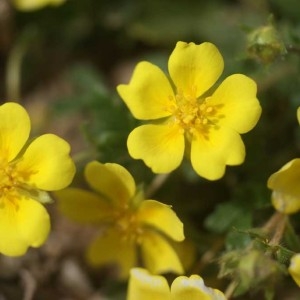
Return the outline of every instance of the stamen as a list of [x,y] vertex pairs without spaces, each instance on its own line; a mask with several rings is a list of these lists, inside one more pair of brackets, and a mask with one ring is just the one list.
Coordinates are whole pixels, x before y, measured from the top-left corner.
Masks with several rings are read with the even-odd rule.
[[185,95],[182,93],[177,93],[175,96],[176,106],[172,112],[174,116],[173,121],[181,127],[183,131],[192,135],[199,134],[206,138],[210,137],[209,136],[209,131],[213,128],[217,128],[216,124],[218,123],[219,118],[217,114],[218,107],[212,105],[208,105],[209,98],[201,99],[200,100],[195,97],[196,93],[196,87],[194,87],[189,95]]
[[8,201],[13,204],[18,209],[17,201],[19,194],[26,190],[24,183],[31,176],[32,172],[26,172],[28,173],[18,171],[17,166],[18,161],[14,161],[9,163],[2,160],[0,166],[0,197],[1,205],[5,205],[6,201]]
[[209,106],[208,108],[207,106],[206,113],[211,113],[213,111],[213,107]]
[[205,125],[208,123],[208,119],[207,118],[203,118],[202,120],[202,124]]
[[137,241],[143,233],[143,230],[138,222],[136,218],[136,216],[129,208],[128,210],[120,212],[117,217],[115,221],[115,225],[116,227],[119,231],[124,241],[137,242]]
[[203,103],[202,103],[199,108],[200,108],[201,112],[202,111],[206,108],[206,105]]

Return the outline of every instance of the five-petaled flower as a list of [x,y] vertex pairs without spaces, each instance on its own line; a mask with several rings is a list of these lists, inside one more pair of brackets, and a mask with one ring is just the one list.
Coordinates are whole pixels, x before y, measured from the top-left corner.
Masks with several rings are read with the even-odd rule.
[[290,274],[298,286],[300,287],[300,253],[298,253],[293,255],[290,261],[290,266],[289,264],[288,270]]
[[87,164],[85,171],[85,178],[93,191],[85,190],[71,187],[56,193],[60,210],[71,219],[84,223],[91,223],[101,227],[104,232],[90,244],[87,250],[87,259],[91,265],[99,266],[116,263],[119,267],[119,277],[123,279],[128,278],[130,269],[138,264],[138,253],[139,249],[144,264],[151,272],[156,273],[168,272],[183,273],[182,265],[175,251],[168,242],[167,237],[177,241],[184,240],[183,224],[169,206],[154,200],[144,200],[142,192],[137,189],[133,177],[125,168],[117,164],[109,163],[104,164],[94,161]]
[[0,252],[6,255],[13,256],[23,255],[27,250],[29,246],[37,247],[44,243],[48,235],[50,228],[50,222],[48,213],[40,202],[45,202],[50,199],[46,191],[52,191],[64,188],[72,181],[75,171],[75,166],[69,155],[70,149],[69,144],[57,136],[52,134],[45,134],[37,138],[30,142],[27,141],[30,133],[30,120],[26,111],[21,105],[14,103],[7,103],[0,106]]
[[240,165],[245,159],[245,147],[240,135],[249,131],[256,125],[261,113],[261,108],[256,96],[256,85],[253,80],[241,74],[235,74],[227,77],[213,93],[209,91],[218,79],[223,70],[223,59],[217,48],[213,44],[206,42],[199,45],[192,43],[178,42],[169,59],[168,66],[171,82],[157,66],[145,61],[140,62],[136,67],[129,85],[122,84],[117,87],[118,92],[135,118],[153,122],[138,127],[130,133],[127,143],[130,155],[136,159],[141,159],[156,173],[167,173],[177,168],[183,159],[184,152],[190,155],[192,166],[199,175],[211,180],[220,179],[224,174],[226,165]]
[[221,291],[205,286],[203,279],[198,275],[191,275],[190,277],[182,276],[177,277],[172,283],[170,288],[167,281],[163,276],[157,275],[152,275],[146,270],[139,268],[133,268],[130,273],[129,285],[128,287],[127,300],[141,300],[139,299],[148,300],[181,300],[185,299],[192,300],[227,300]]
[[16,8],[22,11],[30,11],[37,10],[49,5],[57,6],[60,5],[66,1],[64,0],[12,0],[13,3]]

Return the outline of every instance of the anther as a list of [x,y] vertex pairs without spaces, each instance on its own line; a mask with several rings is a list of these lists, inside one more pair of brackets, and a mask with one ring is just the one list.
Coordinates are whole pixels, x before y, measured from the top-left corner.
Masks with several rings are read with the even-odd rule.
[[195,121],[195,125],[200,125],[201,123],[201,121],[198,117]]
[[193,114],[196,114],[198,112],[198,108],[196,106],[192,111]]
[[192,121],[194,117],[191,115],[186,116],[184,119],[183,117],[183,121],[186,125],[187,124],[191,121]]
[[209,106],[208,108],[207,106],[206,113],[211,113],[213,111],[213,107]]
[[205,104],[201,104],[199,108],[202,112],[206,107],[206,105]]

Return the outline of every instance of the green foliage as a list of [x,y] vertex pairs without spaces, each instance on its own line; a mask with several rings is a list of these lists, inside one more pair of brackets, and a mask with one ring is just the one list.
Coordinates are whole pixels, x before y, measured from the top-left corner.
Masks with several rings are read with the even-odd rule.
[[72,67],[67,75],[72,87],[72,92],[70,96],[59,99],[54,107],[54,113],[58,113],[62,115],[77,114],[81,116],[83,120],[81,127],[82,132],[92,149],[96,158],[102,161],[122,161],[127,160],[126,138],[128,133],[132,128],[134,124],[134,120],[125,109],[125,106],[120,103],[115,93],[110,91],[104,82],[103,78],[93,67],[86,64],[80,64]]
[[244,208],[238,203],[227,202],[229,203],[225,203],[219,204],[213,214],[210,215],[205,221],[205,226],[210,230],[217,233],[224,233],[230,230],[236,226],[241,229],[246,229],[251,227],[252,219],[250,214],[248,210]]

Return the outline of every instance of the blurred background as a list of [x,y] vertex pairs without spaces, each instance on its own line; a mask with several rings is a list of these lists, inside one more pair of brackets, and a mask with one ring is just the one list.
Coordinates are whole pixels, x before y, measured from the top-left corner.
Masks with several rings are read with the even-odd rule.
[[[149,185],[155,177],[142,162],[131,159],[127,152],[126,141],[129,132],[138,124],[116,93],[116,86],[121,83],[127,83],[137,62],[146,60],[158,65],[167,72],[168,58],[177,41],[193,42],[197,44],[208,41],[216,45],[224,57],[225,67],[221,80],[232,73],[242,73],[254,79],[258,85],[258,97],[263,108],[262,117],[254,130],[244,136],[247,152],[245,164],[237,167],[228,167],[225,177],[215,183],[204,180],[195,174],[188,161],[171,174],[163,186],[154,193],[153,198],[171,205],[184,223],[188,249],[183,258],[189,266],[189,274],[201,274],[208,285],[225,290],[231,280],[217,278],[220,267],[218,263],[222,254],[246,248],[252,238],[245,230],[263,225],[274,212],[270,202],[270,192],[266,186],[267,178],[285,163],[299,155],[300,133],[295,111],[300,105],[300,6],[298,0],[216,0],[212,1],[196,0],[126,0],[67,0],[59,5],[47,5],[34,9],[23,9],[17,5],[18,1],[0,0],[0,90],[1,102],[16,101],[25,106],[31,116],[33,136],[47,132],[55,133],[64,138],[71,144],[73,157],[77,166],[77,174],[73,184],[82,185],[82,170],[87,162],[96,159],[102,162],[114,162],[125,166],[134,176],[138,184]],[[48,300],[52,299],[77,300],[125,299],[127,283],[117,281],[110,268],[98,269],[87,265],[83,255],[86,246],[97,231],[93,228],[80,226],[64,218],[57,210],[55,202],[47,206],[52,218],[52,231],[46,244],[39,249],[30,249],[24,257],[16,258],[0,257],[0,299]],[[299,288],[287,277],[277,278],[272,272],[255,286],[250,282],[235,299],[299,299]],[[299,215],[294,215],[292,220],[296,231],[300,228]]]

